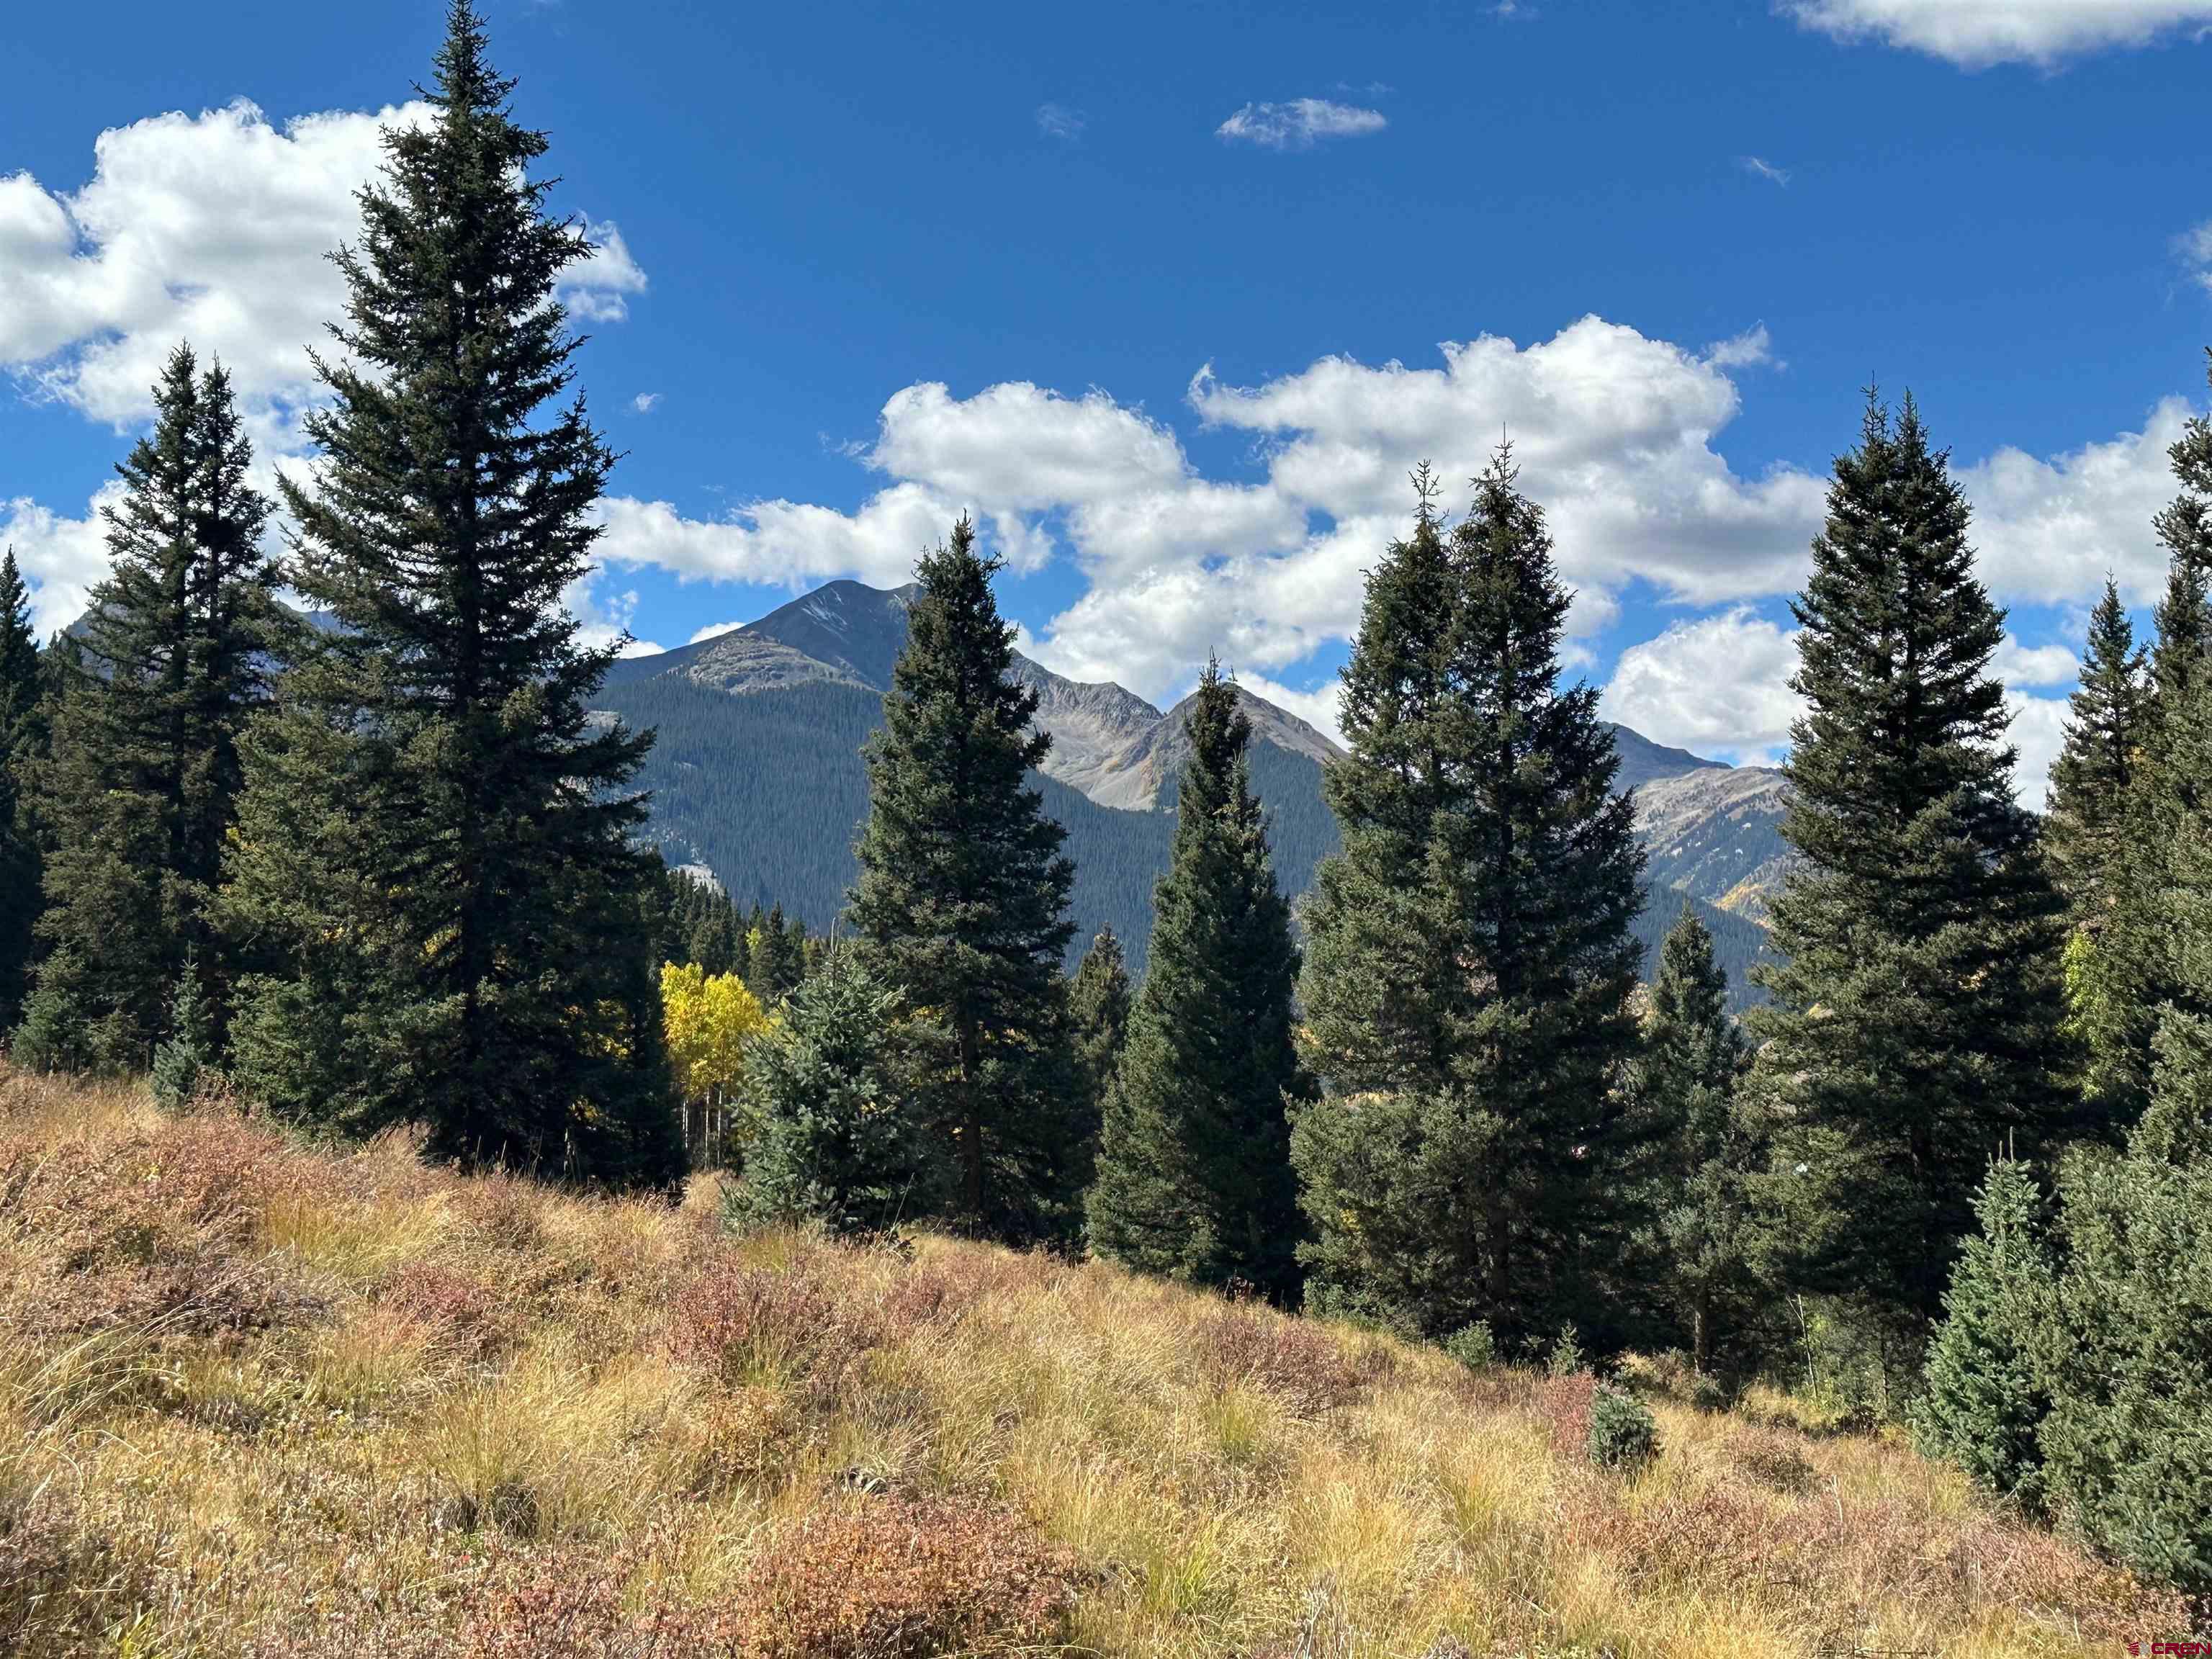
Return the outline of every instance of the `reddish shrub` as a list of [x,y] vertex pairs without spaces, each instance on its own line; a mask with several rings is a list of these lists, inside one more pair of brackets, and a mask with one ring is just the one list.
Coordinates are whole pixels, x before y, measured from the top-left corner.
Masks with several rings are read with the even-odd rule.
[[204,1116],[175,1120],[100,1146],[70,1141],[48,1150],[21,1142],[0,1143],[0,1229],[19,1231],[38,1241],[33,1272],[0,1290],[0,1325],[34,1336],[157,1325],[167,1330],[236,1330],[283,1322],[313,1309],[315,1302],[258,1244],[260,1208],[293,1162],[276,1139],[234,1118]]
[[1207,1314],[1194,1333],[1194,1346],[1207,1370],[1222,1383],[1247,1385],[1270,1395],[1297,1415],[1311,1415],[1346,1407],[1359,1399],[1376,1376],[1376,1367],[1347,1358],[1329,1333],[1315,1325],[1257,1309],[1231,1305]]
[[544,1241],[540,1194],[529,1182],[505,1171],[495,1171],[459,1185],[457,1209],[465,1223],[481,1237],[497,1246],[522,1252],[535,1251]]
[[1554,1454],[1578,1463],[1587,1457],[1590,1421],[1596,1386],[1595,1376],[1583,1370],[1560,1376],[1546,1378],[1536,1389],[1532,1398],[1533,1409],[1545,1426]]
[[876,1498],[847,1509],[813,1515],[763,1547],[745,1571],[726,1628],[737,1651],[750,1659],[921,1659],[924,1656],[1049,1643],[1065,1635],[1065,1618],[1074,1600],[1078,1576],[1072,1555],[1041,1541],[1029,1527],[1003,1510]]
[[489,1289],[469,1275],[434,1263],[416,1261],[402,1267],[387,1281],[381,1297],[386,1306],[431,1329],[438,1340],[471,1358],[479,1358],[505,1345],[513,1336],[512,1323]]
[[26,1486],[19,1470],[0,1461],[0,1652],[15,1659],[55,1659],[94,1652],[114,1652],[118,1616],[153,1598],[156,1584],[140,1553],[117,1547],[116,1540],[88,1528],[70,1498],[53,1482],[34,1490]]
[[1736,1468],[1754,1484],[1784,1495],[1798,1496],[1811,1492],[1818,1483],[1817,1471],[1798,1448],[1780,1434],[1754,1434],[1737,1441],[1735,1459]]
[[707,1368],[728,1385],[769,1376],[802,1379],[817,1393],[833,1395],[855,1376],[868,1350],[878,1345],[884,1333],[876,1310],[855,1302],[834,1300],[808,1273],[738,1267],[725,1258],[708,1266],[677,1297],[671,1316],[671,1348],[676,1358]]

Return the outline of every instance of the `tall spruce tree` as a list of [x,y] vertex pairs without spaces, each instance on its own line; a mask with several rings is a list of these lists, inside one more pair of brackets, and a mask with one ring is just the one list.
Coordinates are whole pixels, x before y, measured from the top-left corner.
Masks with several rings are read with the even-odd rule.
[[946,545],[921,558],[908,635],[884,702],[885,726],[867,746],[872,811],[856,847],[860,872],[849,906],[863,963],[904,999],[926,1112],[952,1146],[957,1172],[951,1212],[958,1224],[1010,1240],[1068,1233],[1091,1171],[1079,1083],[1074,1071],[1061,961],[1074,927],[1066,915],[1073,867],[1059,851],[1065,831],[1042,811],[1041,793],[1026,778],[1049,750],[1049,735],[1030,728],[1037,696],[1012,675],[1012,629],[1000,618],[990,582],[1000,562],[977,554],[972,524],[963,516]]
[[1436,1336],[1484,1321],[1506,1342],[1550,1334],[1566,1318],[1603,1334],[1608,1316],[1591,1300],[1596,1259],[1617,1249],[1622,1225],[1616,1149],[1630,1130],[1616,1083],[1636,1037],[1628,1005],[1638,955],[1627,929],[1642,901],[1630,800],[1613,792],[1618,761],[1591,688],[1559,689],[1558,648],[1571,598],[1556,576],[1541,511],[1520,494],[1504,449],[1479,480],[1468,516],[1446,535],[1427,469],[1416,475],[1416,524],[1370,574],[1360,633],[1344,674],[1343,722],[1351,755],[1328,769],[1323,787],[1344,832],[1344,854],[1322,864],[1307,916],[1304,1053],[1326,1093],[1296,1118],[1292,1151],[1312,1226],[1308,1302]]
[[2212,796],[2212,786],[2179,754],[2175,727],[2212,651],[2212,420],[2198,416],[2168,452],[2179,493],[2154,522],[2170,557],[2167,587],[2156,610],[2144,698],[2137,715],[2140,734],[2123,816],[2123,841],[2130,851],[2113,872],[2106,918],[2090,951],[2077,951],[2074,987],[2077,1019],[2088,1042],[2090,1098],[2106,1125],[2120,1130],[2139,1120],[2151,1097],[2160,1010],[2180,994],[2166,915],[2167,857],[2186,824]]
[[118,467],[125,494],[106,514],[112,573],[94,588],[88,611],[63,663],[40,803],[47,842],[40,932],[46,945],[17,1040],[18,1055],[33,1065],[139,1070],[149,1063],[188,956],[195,957],[210,1008],[210,1041],[219,1041],[228,976],[210,915],[240,786],[240,734],[263,705],[292,629],[275,596],[278,576],[260,541],[271,504],[246,481],[252,458],[221,366],[202,371],[189,347],[176,348],[154,390],[155,424]]
[[2063,746],[2052,767],[2045,835],[2054,872],[2071,906],[2077,927],[2094,933],[2100,928],[2112,902],[2116,872],[2130,854],[2124,813],[2142,738],[2143,659],[2114,581],[2110,577],[2091,617],[2079,686],[2071,696]]
[[1075,1046],[1077,1067],[1086,1103],[1094,1122],[1103,1120],[1103,1104],[1125,1046],[1132,1004],[1132,993],[1121,941],[1108,926],[1095,937],[1080,963],[1069,992],[1070,1020]]
[[336,256],[350,290],[341,356],[319,364],[331,403],[306,423],[322,453],[307,481],[284,486],[298,528],[294,585],[336,621],[284,685],[281,716],[257,726],[228,917],[260,961],[237,1020],[240,1079],[280,1112],[365,1129],[405,1119],[426,1123],[433,1157],[501,1162],[580,1178],[653,1181],[675,1174],[682,1155],[662,1058],[647,919],[655,860],[630,840],[645,805],[628,785],[649,741],[586,716],[614,647],[583,648],[561,595],[585,570],[599,530],[592,513],[614,458],[571,391],[578,343],[556,293],[562,274],[590,252],[576,222],[546,215],[547,182],[528,175],[548,143],[510,116],[512,82],[493,71],[480,18],[454,0],[423,125],[386,129],[382,176],[360,192],[364,240]]
[[2121,912],[2144,849],[2136,844],[2137,787],[2150,712],[2142,655],[2114,582],[2110,579],[2092,615],[2080,685],[2072,696],[2063,749],[2052,768],[2044,836],[2055,875],[2067,899],[2073,928],[2066,946],[2066,982],[2075,1024],[2085,1047],[2084,1091],[2090,1120],[2106,1133],[2135,1114],[2137,1082],[2130,1065],[2112,1059],[2124,1051],[2138,1015],[2115,998],[2125,994],[2109,959],[2126,944],[2106,937]]
[[1649,1146],[1642,1163],[1652,1300],[1668,1311],[1666,1337],[1686,1346],[1698,1371],[1711,1372],[1721,1359],[1739,1374],[1749,1358],[1746,1333],[1762,1299],[1756,1269],[1762,1242],[1750,1194],[1766,1150],[1754,1115],[1744,1110],[1739,1095],[1750,1050],[1727,1006],[1728,981],[1714,958],[1711,935],[1692,910],[1686,908],[1663,943],[1642,1048],[1629,1073],[1629,1091]]
[[1281,1299],[1297,1289],[1300,1224],[1285,1105],[1311,1094],[1293,1047],[1292,998],[1301,958],[1291,939],[1290,911],[1273,879],[1263,813],[1249,777],[1249,724],[1233,684],[1209,660],[1187,720],[1191,751],[1181,780],[1170,866],[1158,884],[1147,971],[1135,1000],[1121,1066],[1107,1097],[1096,1183],[1088,1198],[1089,1237],[1093,1249],[1143,1270],[1216,1286],[1241,1281]]
[[2014,801],[2003,690],[1989,669],[2004,619],[1973,574],[1967,504],[1909,398],[1896,418],[1870,396],[1858,447],[1838,459],[1807,588],[1793,605],[1801,627],[1796,688],[1807,702],[1786,769],[1794,793],[1783,830],[1801,860],[1772,909],[1777,964],[1756,970],[1775,1002],[1752,1017],[1763,1038],[1755,1089],[1784,1138],[1790,1176],[1778,1184],[1800,1234],[1790,1272],[1806,1288],[1843,1295],[1859,1310],[1892,1370],[1915,1372],[1990,1158],[2008,1146],[2032,1158],[2070,1117],[2061,962],[2064,910],[2039,852],[2033,817]]
[[[2051,1498],[2105,1550],[2145,1573],[2212,1595],[2212,801],[2201,795],[2179,817],[2166,854],[2169,998],[2157,1017],[2150,1097],[2122,1159],[2085,1151],[2068,1160],[2060,1188],[2066,1260],[2051,1316],[2034,1328],[2048,1363],[2043,1386],[2052,1404],[2039,1437]],[[2199,780],[2212,774],[2212,676],[2195,674],[2167,714],[2166,761]]]
[[13,1030],[20,1012],[32,959],[33,927],[41,906],[41,866],[33,817],[32,772],[46,753],[46,672],[32,628],[28,591],[11,546],[0,554],[0,1035]]

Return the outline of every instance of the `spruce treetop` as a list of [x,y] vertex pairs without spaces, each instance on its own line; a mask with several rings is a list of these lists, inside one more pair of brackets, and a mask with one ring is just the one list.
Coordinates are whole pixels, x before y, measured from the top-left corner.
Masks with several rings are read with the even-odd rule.
[[2092,614],[2078,689],[2071,695],[2063,749],[2051,768],[2050,803],[2045,820],[2045,841],[2080,921],[2093,927],[2100,923],[2111,899],[2118,864],[2127,854],[2127,801],[2144,738],[2144,659],[2113,580],[2108,576],[2103,594]]

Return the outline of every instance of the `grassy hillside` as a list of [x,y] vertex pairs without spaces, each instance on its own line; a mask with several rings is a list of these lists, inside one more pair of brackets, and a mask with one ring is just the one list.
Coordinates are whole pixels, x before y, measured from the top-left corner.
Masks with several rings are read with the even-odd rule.
[[1462,1370],[1440,1353],[1054,1260],[927,1237],[902,1250],[717,1235],[703,1187],[684,1206],[580,1199],[426,1170],[394,1140],[342,1158],[303,1152],[225,1112],[162,1119],[133,1090],[87,1091],[0,1073],[0,1652],[23,1655],[550,1657],[742,1653],[768,1659],[1058,1652],[1164,1659],[1445,1654],[1787,1656],[1885,1648],[1962,1656],[2100,1654],[2180,1630],[2175,1603],[1987,1508],[1893,1439],[1816,1431],[1780,1396],[1723,1417],[1657,1398],[1662,1456],[1635,1479],[1593,1469],[1578,1454],[1591,1379]]

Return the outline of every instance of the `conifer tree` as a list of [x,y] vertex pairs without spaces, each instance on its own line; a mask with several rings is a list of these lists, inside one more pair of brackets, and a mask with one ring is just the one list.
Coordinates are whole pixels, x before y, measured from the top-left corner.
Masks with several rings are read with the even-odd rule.
[[1752,1017],[1764,1038],[1754,1086],[1786,1138],[1784,1167],[1804,1171],[1780,1183],[1798,1238],[1790,1272],[1807,1289],[1843,1294],[1865,1316],[1888,1367],[1916,1370],[1989,1159],[2006,1146],[2035,1158],[2070,1116],[2061,957],[2063,908],[2040,855],[2033,817],[2014,800],[2002,686],[1989,672],[2004,622],[1973,573],[1966,502],[1909,398],[1896,419],[1870,397],[1857,448],[1837,460],[1826,526],[1813,544],[1814,572],[1793,609],[1801,624],[1796,689],[1807,702],[1786,769],[1794,793],[1783,830],[1801,860],[1772,910],[1777,965],[1757,970],[1776,1002]]
[[1642,900],[1630,800],[1612,789],[1619,762],[1590,687],[1558,688],[1558,649],[1571,597],[1557,579],[1541,511],[1520,494],[1504,449],[1476,484],[1471,511],[1447,537],[1426,469],[1416,475],[1416,524],[1370,574],[1360,633],[1344,674],[1343,724],[1351,755],[1328,769],[1323,787],[1344,832],[1344,854],[1322,864],[1307,917],[1304,1054],[1326,1093],[1295,1119],[1292,1152],[1310,1223],[1309,1304],[1368,1316],[1434,1337],[1485,1322],[1509,1346],[1555,1332],[1568,1318],[1601,1334],[1606,1312],[1590,1304],[1593,1257],[1616,1249],[1621,1225],[1616,1149],[1630,1130],[1615,1085],[1636,1037],[1628,1005],[1638,956],[1627,928]]
[[80,635],[64,655],[40,803],[47,841],[40,933],[47,946],[18,1037],[19,1056],[33,1065],[138,1070],[149,1063],[187,955],[197,956],[217,1042],[228,975],[210,917],[240,786],[240,737],[251,715],[269,701],[270,679],[292,631],[275,595],[278,574],[259,544],[271,505],[246,482],[252,457],[220,365],[202,371],[189,347],[177,347],[155,388],[155,424],[118,468],[125,492],[106,513],[112,573],[94,587]]
[[2104,594],[2092,615],[2080,685],[2072,696],[2064,745],[2053,767],[2043,836],[2055,875],[2068,902],[2072,930],[2066,945],[2065,978],[2074,1026],[2084,1046],[2085,1131],[2111,1135],[2139,1109],[2139,1079],[2127,1051],[2140,1015],[2124,1002],[2127,940],[2108,937],[2121,917],[2144,849],[2137,845],[2138,788],[2150,712],[2143,659],[2114,582],[2108,577]]
[[[2051,1501],[2104,1550],[2142,1571],[2199,1593],[2212,1592],[2212,801],[2200,793],[2171,818],[2172,839],[2154,862],[2166,874],[2168,997],[2157,1018],[2150,1097],[2123,1158],[2079,1149],[2061,1170],[2059,1232],[2063,1259],[2052,1312],[2027,1330],[2041,1361],[2037,1379],[2051,1406],[2037,1437]],[[2163,762],[2184,777],[2212,776],[2212,676],[2193,673],[2174,681],[2176,702],[2164,711]]]
[[1048,752],[1050,736],[1030,728],[1037,695],[1012,675],[1012,629],[1001,619],[990,585],[1000,562],[977,554],[972,526],[963,516],[946,546],[921,558],[907,640],[884,701],[885,726],[867,748],[872,812],[856,848],[860,873],[849,902],[863,964],[903,999],[926,1113],[951,1145],[959,1173],[952,1214],[963,1225],[1017,1240],[1069,1231],[1091,1171],[1067,1026],[1062,957],[1073,928],[1066,914],[1073,868],[1059,851],[1065,831],[1046,815],[1027,775]]
[[1103,1103],[1125,1045],[1132,1003],[1132,993],[1120,940],[1109,926],[1102,928],[1081,961],[1069,993],[1070,1018],[1081,1086],[1094,1124],[1103,1117]]
[[2016,1498],[2032,1510],[2040,1504],[2042,1477],[2037,1437],[2050,1405],[2042,1371],[2039,1333],[2048,1323],[2055,1284],[2035,1176],[2026,1165],[2004,1158],[1992,1164],[1976,1205],[1979,1231],[1962,1246],[1944,1301],[1945,1318],[1929,1347],[1917,1427],[1923,1447],[1956,1463],[1988,1492]]
[[155,1099],[170,1109],[180,1109],[191,1103],[215,1062],[208,1008],[195,957],[188,953],[173,994],[167,1037],[155,1051],[150,1079]]
[[871,975],[852,949],[840,949],[792,995],[783,1022],[757,1045],[749,1079],[757,1133],[746,1158],[744,1181],[730,1192],[725,1212],[732,1224],[744,1228],[799,1221],[813,1222],[838,1235],[884,1231],[907,1218],[929,1212],[938,1200],[945,1146],[927,1125],[909,1079],[901,1069],[896,1033],[898,996]]
[[1674,1330],[1684,1333],[1697,1370],[1711,1372],[1718,1354],[1737,1363],[1747,1358],[1744,1337],[1760,1300],[1755,1267],[1759,1242],[1749,1192],[1765,1151],[1753,1116],[1742,1109],[1739,1095],[1749,1054],[1747,1044],[1727,1008],[1728,981],[1714,958],[1711,936],[1692,909],[1686,908],[1663,942],[1641,1051],[1630,1070],[1629,1091],[1650,1147],[1644,1163],[1656,1299],[1669,1310]]
[[2166,916],[2167,855],[2190,819],[2212,796],[2203,778],[2177,756],[2174,724],[2187,706],[2212,646],[2212,421],[2198,416],[2168,452],[2179,493],[2155,522],[2170,556],[2167,588],[2156,609],[2144,697],[2137,715],[2140,736],[2124,813],[2123,840],[2130,851],[2114,870],[2106,919],[2091,951],[2076,952],[2074,997],[2077,1018],[2089,1047],[2089,1094],[2104,1124],[2118,1131],[2138,1121],[2151,1097],[2159,1011],[2179,994]]
[[2112,902],[2115,875],[2130,854],[2124,818],[2127,798],[2142,739],[2143,660],[2115,583],[2110,577],[2091,617],[2080,684],[2070,698],[2064,744],[2052,768],[2045,835],[2055,875],[2069,902],[2077,928],[2093,933],[2100,930]]
[[33,772],[46,753],[46,672],[32,628],[28,592],[10,546],[0,553],[0,1036],[15,1029],[32,960],[33,928],[40,907],[41,866],[33,819]]
[[1170,867],[1158,883],[1147,970],[1130,1015],[1127,1043],[1106,1102],[1096,1183],[1087,1202],[1091,1247],[1139,1269],[1216,1286],[1241,1281],[1279,1298],[1296,1291],[1300,1224],[1285,1106],[1311,1093],[1293,1048],[1292,999],[1300,959],[1291,936],[1289,908],[1274,883],[1263,815],[1248,775],[1250,725],[1232,684],[1210,660],[1188,716],[1190,755],[1182,777]]
[[614,647],[583,648],[562,593],[588,568],[597,501],[614,458],[571,390],[579,343],[556,295],[561,276],[590,251],[576,222],[545,213],[546,181],[529,176],[548,142],[511,118],[512,84],[489,64],[483,25],[465,0],[453,0],[424,124],[386,130],[382,174],[360,192],[364,240],[336,257],[349,285],[348,321],[333,331],[345,354],[319,363],[331,403],[306,422],[322,453],[309,479],[284,488],[298,529],[294,585],[336,621],[285,684],[281,717],[257,726],[228,919],[260,961],[237,1023],[239,1082],[279,1112],[367,1129],[407,1119],[428,1125],[429,1155],[611,1181],[661,1181],[681,1167],[645,919],[656,860],[630,840],[645,804],[628,785],[650,739],[586,718]]

